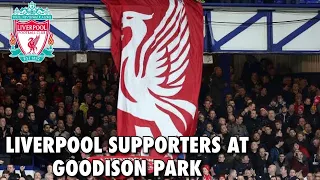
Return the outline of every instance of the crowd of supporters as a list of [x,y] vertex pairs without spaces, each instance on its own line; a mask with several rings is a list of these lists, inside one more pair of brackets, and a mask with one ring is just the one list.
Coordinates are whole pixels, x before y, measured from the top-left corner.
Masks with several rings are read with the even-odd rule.
[[[215,67],[211,77],[204,77],[201,87],[199,99],[199,120],[195,136],[222,137],[222,151],[218,154],[188,154],[177,158],[202,159],[203,180],[212,179],[270,179],[274,180],[283,179],[320,179],[319,149],[320,137],[320,91],[316,82],[309,82],[303,78],[293,78],[289,76],[278,76],[276,69],[271,62],[265,63],[258,61],[247,61],[241,77],[236,81],[231,71],[230,76],[231,84],[226,83],[222,76],[223,72],[220,67]],[[116,111],[118,80],[119,76],[110,58],[105,65],[99,66],[93,61],[84,69],[74,65],[71,70],[64,59],[58,66],[54,60],[47,60],[39,65],[17,63],[11,64],[1,60],[0,95],[0,163],[8,168],[2,174],[2,178],[11,179],[44,179],[49,180],[55,178],[52,173],[52,166],[49,165],[45,174],[36,173],[31,176],[25,174],[23,166],[32,164],[34,156],[29,154],[21,154],[9,155],[5,153],[5,143],[4,139],[8,136],[49,136],[53,137],[60,136],[68,137],[73,136],[80,138],[84,136],[99,136],[103,147],[107,146],[107,139],[117,134],[116,121],[117,123]],[[226,154],[226,147],[231,136],[250,136],[250,141],[247,154]],[[79,153],[74,155],[66,151],[59,155],[45,154],[39,156],[50,164],[55,159],[67,160],[72,159],[80,160],[87,155]],[[20,174],[15,173],[14,165],[20,165]]]

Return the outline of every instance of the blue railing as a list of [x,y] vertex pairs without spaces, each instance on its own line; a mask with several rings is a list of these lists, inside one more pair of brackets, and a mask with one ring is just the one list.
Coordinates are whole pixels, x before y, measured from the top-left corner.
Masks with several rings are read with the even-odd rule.
[[[49,164],[51,163],[41,157],[34,155],[32,157],[32,164],[28,165],[25,166],[25,170],[32,170],[36,171],[45,172],[48,164]],[[5,170],[7,168],[6,165],[0,165],[0,170]],[[15,165],[15,169],[18,170],[20,169],[20,166]]]

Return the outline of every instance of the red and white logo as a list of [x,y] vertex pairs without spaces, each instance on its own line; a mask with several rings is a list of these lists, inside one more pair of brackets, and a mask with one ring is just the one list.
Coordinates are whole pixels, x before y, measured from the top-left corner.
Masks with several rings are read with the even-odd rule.
[[50,24],[49,20],[43,21],[44,22],[39,22],[34,20],[30,20],[26,22],[23,22],[16,20],[14,22],[14,31],[17,42],[18,45],[24,55],[37,55],[41,54],[46,45],[48,38],[51,33],[50,32]]

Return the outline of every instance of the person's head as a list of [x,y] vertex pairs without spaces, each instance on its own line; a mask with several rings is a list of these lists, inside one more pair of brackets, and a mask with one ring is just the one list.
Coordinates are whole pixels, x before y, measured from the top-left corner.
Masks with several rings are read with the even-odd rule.
[[260,111],[260,116],[264,117],[268,116],[268,112],[265,108],[261,108]]
[[314,175],[312,173],[308,173],[307,176],[307,180],[313,180],[314,179]]
[[256,110],[252,110],[250,113],[250,117],[253,119],[256,119],[258,116]]
[[[205,118],[203,114],[201,113],[200,112],[198,118],[200,122],[204,122]],[[108,118],[107,115],[106,117]],[[107,120],[108,120],[108,119],[107,118]]]
[[97,136],[103,136],[104,134],[104,132],[102,128],[100,127],[99,126],[96,130],[97,134]]
[[222,163],[223,161],[224,163],[225,159],[224,153],[223,155],[222,153],[218,155],[218,162]]
[[228,132],[227,126],[225,125],[221,125],[220,128],[221,133],[223,134],[227,134]]
[[259,150],[259,153],[260,157],[265,157],[266,156],[266,152],[265,148],[261,147]]
[[46,173],[45,176],[45,180],[53,180],[54,178],[53,174],[51,173]]
[[245,180],[244,177],[245,176],[239,175],[237,178],[237,180]]
[[247,164],[248,164],[250,160],[248,155],[244,155],[243,157],[242,155],[241,161],[242,163]]
[[238,118],[236,120],[236,124],[241,125],[243,122],[243,117],[242,116],[238,116]]
[[56,119],[56,114],[53,110],[51,113],[50,111],[49,118],[49,119],[54,120]]
[[287,114],[288,110],[286,106],[282,106],[281,111],[284,115],[286,112]]
[[220,117],[218,122],[220,126],[221,125],[225,125],[226,123],[226,119],[222,117]]
[[206,126],[206,130],[209,132],[212,132],[213,130],[212,124],[210,123],[209,122]]
[[81,135],[81,128],[80,127],[76,127],[75,130],[75,134],[77,135]]
[[34,180],[41,180],[41,176],[40,172],[35,172],[34,175]]
[[255,142],[260,141],[260,134],[257,132],[256,131],[253,135],[253,139]]
[[9,179],[10,174],[9,176],[10,172],[8,170],[4,170],[2,173],[2,177],[6,177],[4,178]]
[[26,100],[22,99],[19,101],[19,107],[25,109],[26,107]]
[[271,120],[274,120],[275,118],[275,114],[274,110],[269,110],[268,114],[268,118]]
[[27,108],[27,113],[29,113],[34,112],[34,108],[33,105],[28,105]]
[[296,171],[293,169],[291,169],[289,173],[289,176],[292,177],[296,176]]
[[284,142],[284,140],[280,137],[276,137],[275,143],[276,141],[276,146],[281,147],[283,146]]
[[281,130],[282,128],[282,122],[278,120],[275,121],[275,126],[277,130]]
[[298,134],[297,132],[297,139],[300,143],[301,142],[305,140],[305,134],[303,132],[299,132]]
[[261,95],[262,96],[266,96],[267,94],[267,89],[266,88],[262,88],[260,93]]
[[58,111],[58,116],[61,116],[59,117],[64,116],[65,111],[64,110],[63,108],[59,108]]
[[282,175],[286,175],[288,171],[287,170],[285,166],[282,166],[280,169],[280,174]]
[[222,69],[219,67],[215,67],[214,71],[215,69],[215,74],[217,77],[221,77],[222,75]]
[[50,163],[47,167],[47,173],[53,173],[53,167]]
[[233,113],[234,109],[233,106],[229,105],[227,107],[227,113]]
[[66,117],[66,123],[69,124],[73,124],[73,122],[74,120],[72,115],[70,114],[69,113]]
[[207,100],[205,100],[204,105],[205,108],[208,109],[210,108],[212,104],[211,101]]
[[295,109],[293,104],[292,103],[289,107],[288,112],[292,114],[294,113]]
[[279,160],[280,162],[284,162],[285,158],[285,154],[284,153],[280,153],[279,156]]
[[213,119],[214,118],[216,117],[216,114],[214,110],[210,110],[209,113],[209,117]]
[[268,172],[269,174],[274,175],[276,174],[277,167],[275,165],[271,164],[268,168]]
[[296,159],[300,161],[304,160],[303,159],[303,153],[300,151],[299,151],[294,154]]
[[1,178],[0,176],[0,180],[7,180],[7,178],[3,176]]
[[6,125],[6,119],[4,118],[0,118],[0,127],[5,127]]
[[240,87],[238,91],[239,91],[239,95],[243,97],[244,96],[246,95],[246,90],[242,87]]
[[231,169],[229,172],[229,175],[230,177],[235,179],[237,176],[237,171],[235,169]]
[[210,171],[210,166],[209,165],[205,165],[202,167],[202,171],[203,175],[209,175]]
[[299,123],[298,121],[299,126],[304,127],[306,124],[306,120],[303,118],[299,118]]
[[91,115],[90,115],[87,120],[88,125],[92,126],[94,122],[94,117]]
[[296,131],[294,129],[290,129],[289,134],[290,137],[295,137],[296,135]]
[[24,117],[24,112],[23,111],[19,111],[17,112],[17,116],[19,119],[23,119]]
[[31,121],[35,121],[36,119],[36,115],[33,111],[32,113],[29,113],[28,117]]
[[250,146],[251,151],[255,151],[258,150],[258,146],[257,142],[252,142]]
[[29,133],[29,129],[28,125],[25,124],[21,126],[21,132],[24,133]]
[[272,134],[272,128],[270,126],[266,126],[265,129],[265,133],[269,135]]
[[11,116],[12,115],[12,111],[11,107],[6,107],[5,110],[5,115],[7,116]]
[[235,101],[231,100],[230,100],[228,104],[229,105],[231,105],[234,109],[235,105]]
[[7,169],[9,173],[9,174],[14,172],[15,170],[14,165],[13,164],[9,164],[7,165]]
[[57,128],[61,130],[64,130],[65,127],[64,122],[63,120],[58,120],[57,124]]
[[50,125],[49,124],[45,124],[43,127],[43,129],[44,133],[48,133],[46,134],[50,133]]
[[230,124],[234,123],[235,121],[235,116],[231,114],[228,115],[228,120]]

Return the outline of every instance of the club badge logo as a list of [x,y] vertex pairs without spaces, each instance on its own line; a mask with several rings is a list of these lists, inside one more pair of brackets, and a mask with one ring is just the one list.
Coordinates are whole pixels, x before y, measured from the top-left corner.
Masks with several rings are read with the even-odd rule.
[[46,58],[54,58],[53,52],[54,50],[52,46],[54,45],[53,35],[50,31],[50,20],[52,20],[52,15],[48,8],[44,9],[36,6],[37,5],[33,2],[28,3],[28,7],[24,7],[20,9],[16,7],[12,16],[14,31],[11,35],[10,41],[9,42],[11,47],[9,52],[11,52],[10,57],[14,58],[18,57],[23,63],[33,62],[36,63],[40,63]]

